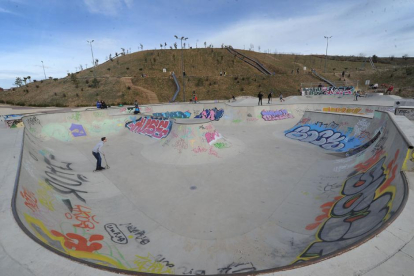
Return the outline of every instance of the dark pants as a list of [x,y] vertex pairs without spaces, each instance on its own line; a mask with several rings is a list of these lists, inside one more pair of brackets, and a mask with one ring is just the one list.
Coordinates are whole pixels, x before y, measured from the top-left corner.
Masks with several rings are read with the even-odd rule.
[[100,155],[100,153],[92,152],[92,153],[97,160],[96,170],[100,169],[101,167],[101,163],[102,159]]
[[259,98],[259,100],[258,105],[262,105],[262,98]]

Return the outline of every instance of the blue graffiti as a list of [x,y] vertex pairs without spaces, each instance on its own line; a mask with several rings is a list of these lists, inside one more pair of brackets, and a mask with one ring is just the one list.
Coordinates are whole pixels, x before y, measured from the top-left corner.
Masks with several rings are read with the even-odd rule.
[[311,125],[308,124],[300,126],[297,126],[289,130],[285,131],[285,136],[292,139],[310,143],[316,145],[320,146],[322,148],[339,152],[345,152],[349,150],[357,147],[362,144],[362,140],[355,137],[350,137],[346,136],[350,133],[343,134],[341,131],[324,127],[326,126],[319,122],[317,124]]
[[189,118],[191,115],[192,114],[188,111],[184,112],[178,111],[173,111],[173,112],[155,113],[153,113],[153,116],[159,118]]
[[215,109],[207,109],[203,110],[200,114],[194,117],[195,118],[197,118],[210,119],[211,121],[216,120],[214,121],[219,121],[219,120],[223,115],[225,110],[221,109],[213,108]]

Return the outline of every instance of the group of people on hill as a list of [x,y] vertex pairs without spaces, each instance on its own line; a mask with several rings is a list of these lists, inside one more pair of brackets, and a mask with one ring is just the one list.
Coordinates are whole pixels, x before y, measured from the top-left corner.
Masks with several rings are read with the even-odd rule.
[[[258,99],[259,99],[258,105],[263,105],[262,103],[262,99],[264,95],[263,95],[261,91],[260,91],[258,95]],[[269,92],[268,97],[268,104],[270,104],[272,102],[273,92]],[[280,102],[284,102],[285,100],[283,98],[282,92],[279,97],[280,101]]]
[[96,104],[96,107],[100,109],[104,109],[108,108],[107,104],[105,103],[106,102],[101,100],[101,101],[98,100]]

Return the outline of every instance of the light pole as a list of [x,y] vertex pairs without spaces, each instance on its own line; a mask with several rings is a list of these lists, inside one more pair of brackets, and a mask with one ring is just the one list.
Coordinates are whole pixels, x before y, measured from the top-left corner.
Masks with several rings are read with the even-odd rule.
[[183,83],[183,101],[186,102],[185,93],[185,74],[186,76],[184,64],[183,51],[183,40],[187,40],[189,38],[182,36],[180,39],[176,34],[174,37],[179,40],[181,41],[181,65],[182,69]]
[[326,53],[325,60],[324,74],[325,72],[326,74],[326,70],[327,58],[328,44],[329,39],[333,37],[331,36],[329,37],[325,36],[323,37],[327,39]]
[[42,65],[44,73],[45,79],[47,79],[44,66],[43,61],[41,61],[42,63]]
[[93,40],[89,41],[86,42],[89,43],[91,48],[92,60],[92,64],[94,68],[93,69],[94,77],[96,77],[95,72],[95,62],[93,54],[92,43],[95,41]]

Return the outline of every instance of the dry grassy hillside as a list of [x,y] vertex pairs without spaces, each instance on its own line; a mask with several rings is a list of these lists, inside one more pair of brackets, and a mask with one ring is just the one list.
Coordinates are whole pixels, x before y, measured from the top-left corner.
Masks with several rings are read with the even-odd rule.
[[[186,75],[185,80],[186,102],[190,99],[192,91],[196,91],[199,100],[215,99],[219,100],[228,99],[234,96],[248,95],[256,96],[260,90],[265,94],[272,90],[277,94],[282,93],[286,96],[298,94],[301,83],[314,83],[320,81],[308,73],[311,68],[315,69],[329,80],[338,81],[343,70],[347,72],[345,79],[350,85],[356,85],[357,79],[361,87],[366,79],[371,79],[371,82],[388,83],[393,82],[404,89],[399,92],[410,93],[409,88],[413,86],[413,79],[410,75],[410,67],[405,68],[400,65],[412,66],[411,60],[401,60],[398,64],[397,60],[375,63],[379,71],[374,71],[369,64],[364,64],[364,70],[360,71],[362,60],[354,57],[329,57],[326,73],[323,73],[325,60],[324,56],[305,56],[261,53],[249,51],[237,50],[247,56],[258,61],[275,74],[271,76],[265,75],[250,65],[232,55],[225,49],[201,48],[197,49],[171,50],[150,50],[119,56],[96,66],[94,70],[90,68],[70,75],[64,78],[32,81],[21,87],[0,92],[0,102],[20,105],[43,106],[83,106],[92,105],[98,100],[104,100],[109,104],[130,104],[136,99],[141,103],[169,102],[177,88],[169,73],[176,72],[181,88],[177,101],[183,101],[183,78],[181,72],[181,52],[183,56]],[[220,71],[226,72],[226,76],[220,76]],[[295,72],[299,67],[299,73]],[[307,70],[303,71],[304,66]]]

